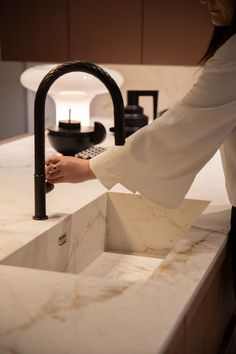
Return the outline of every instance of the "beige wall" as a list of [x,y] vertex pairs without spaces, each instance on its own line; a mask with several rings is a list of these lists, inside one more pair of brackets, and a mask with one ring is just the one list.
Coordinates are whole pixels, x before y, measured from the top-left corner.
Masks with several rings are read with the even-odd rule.
[[[126,94],[127,90],[132,90],[136,89],[141,90],[159,90],[159,98],[158,111],[167,108],[183,97],[192,86],[200,74],[200,70],[198,67],[180,66],[138,65],[109,65],[109,67],[117,69],[124,77],[124,83],[121,89],[125,104],[127,103],[126,98]],[[92,115],[103,116],[112,116],[112,111],[111,100],[108,94],[104,94],[94,98],[92,102],[91,113]],[[144,109],[145,114],[152,118],[152,103],[151,98],[146,97],[140,99],[140,104]]]

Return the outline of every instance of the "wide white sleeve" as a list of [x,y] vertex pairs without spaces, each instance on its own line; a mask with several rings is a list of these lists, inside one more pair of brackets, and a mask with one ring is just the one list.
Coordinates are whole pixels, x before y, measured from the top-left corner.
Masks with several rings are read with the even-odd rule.
[[234,129],[231,133],[226,139],[220,149],[221,156],[225,177],[225,183],[228,194],[229,199],[232,205],[236,206],[236,129]]
[[[97,177],[108,189],[117,183],[120,183],[133,192],[137,191],[158,204],[169,208],[176,207],[182,202],[196,175],[199,171],[214,154],[233,130],[236,124],[236,90],[234,90],[233,96],[228,99],[227,92],[231,92],[230,88],[234,87],[236,80],[236,59],[230,55],[228,59],[224,50],[219,53],[215,60],[211,60],[202,73],[198,81],[189,94],[189,99],[187,96],[154,122],[139,130],[128,138],[125,145],[121,147],[116,146],[91,160],[90,165],[92,170]],[[224,89],[222,96],[226,92],[225,99],[219,101],[213,92],[209,91],[209,87],[216,85],[220,91],[224,77],[223,72],[230,70],[231,75],[226,74],[226,80],[223,84]],[[211,96],[207,105],[207,100],[203,100],[207,95]],[[203,104],[201,108],[201,96]],[[210,86],[207,81],[211,82]]]

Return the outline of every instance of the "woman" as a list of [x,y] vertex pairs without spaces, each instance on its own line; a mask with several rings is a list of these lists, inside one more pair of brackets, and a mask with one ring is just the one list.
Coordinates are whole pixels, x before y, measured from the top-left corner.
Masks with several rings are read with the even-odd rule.
[[[46,161],[46,179],[51,183],[69,182],[73,183],[80,182],[97,177],[108,189],[119,182],[133,192],[137,191],[151,200],[162,206],[170,208],[176,207],[182,202],[196,175],[220,147],[229,200],[236,207],[236,65],[236,0],[205,0],[200,2],[207,6],[212,21],[215,26],[214,33],[207,51],[202,60],[204,67],[201,75],[196,83],[183,99],[177,103],[158,119],[129,137],[123,147],[116,146],[91,160],[83,160],[72,157],[63,157],[51,156]],[[232,237],[235,220],[236,208],[232,207],[232,226],[230,235]],[[230,236],[234,248],[236,244]]]

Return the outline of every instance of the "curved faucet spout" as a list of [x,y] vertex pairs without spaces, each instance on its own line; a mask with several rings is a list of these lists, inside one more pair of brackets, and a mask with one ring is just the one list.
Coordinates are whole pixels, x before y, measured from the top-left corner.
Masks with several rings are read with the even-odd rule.
[[41,82],[36,93],[34,107],[34,122],[35,144],[35,176],[34,174],[35,182],[35,215],[32,217],[37,220],[42,220],[47,219],[46,210],[45,166],[45,103],[47,94],[52,84],[60,77],[67,73],[79,71],[88,73],[99,79],[107,88],[111,96],[113,104],[114,114],[115,138],[115,145],[124,145],[125,141],[124,120],[124,105],[122,96],[119,88],[116,83],[110,75],[100,67],[92,63],[84,61],[76,61],[62,64],[57,66],[48,73]]

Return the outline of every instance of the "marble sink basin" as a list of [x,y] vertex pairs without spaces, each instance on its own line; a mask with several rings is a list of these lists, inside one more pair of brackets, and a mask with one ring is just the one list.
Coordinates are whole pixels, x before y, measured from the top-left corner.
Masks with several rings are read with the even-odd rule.
[[208,205],[208,201],[185,199],[181,206],[175,209],[169,209],[161,208],[138,194],[119,193],[107,192],[73,214],[65,217],[56,225],[3,260],[2,264],[61,272],[80,274],[88,276],[105,277],[135,282],[144,280],[150,277],[177,242],[190,228]]

